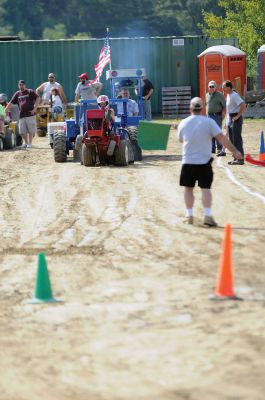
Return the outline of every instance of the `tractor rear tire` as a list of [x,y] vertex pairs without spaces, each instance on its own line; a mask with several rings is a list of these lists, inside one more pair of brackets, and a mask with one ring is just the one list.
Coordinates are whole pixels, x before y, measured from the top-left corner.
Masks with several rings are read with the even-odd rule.
[[12,124],[11,122],[10,127],[13,131],[15,135],[15,140],[16,146],[21,146],[23,143],[23,139],[21,135],[19,133],[19,125],[18,121],[12,121]]
[[132,145],[134,156],[134,161],[142,161],[142,150],[139,145],[138,142],[138,128],[135,126],[131,126],[127,128],[128,130],[129,139],[130,139]]
[[82,161],[84,166],[95,166],[96,162],[96,148],[94,145],[86,146],[83,142],[82,147],[82,157],[81,155]]
[[54,152],[54,158],[55,162],[66,162],[67,160],[67,154],[66,137],[65,133],[63,130],[59,130],[54,132],[53,148]]
[[81,162],[82,156],[82,144],[83,136],[81,135],[77,135],[74,148],[73,151],[73,158],[75,162]]
[[16,134],[16,146],[21,146],[23,143],[23,139],[21,135],[20,134]]
[[128,138],[127,143],[129,155],[128,157],[130,158],[128,160],[129,164],[133,164],[134,162],[134,156],[133,147],[131,142]]
[[115,165],[120,166],[128,166],[129,160],[129,151],[128,147],[127,140],[121,140],[115,151],[114,155],[115,157]]
[[139,145],[137,140],[131,140],[131,143],[133,151],[134,157],[134,161],[142,161],[142,150],[140,146]]
[[10,128],[6,128],[6,130],[4,142],[4,149],[10,149],[14,148],[16,143],[15,142],[15,135],[13,134],[13,130]]

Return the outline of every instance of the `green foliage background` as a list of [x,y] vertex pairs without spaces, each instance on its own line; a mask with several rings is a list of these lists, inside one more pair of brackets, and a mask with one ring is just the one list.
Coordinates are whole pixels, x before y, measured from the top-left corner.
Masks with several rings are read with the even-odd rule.
[[37,0],[33,3],[29,0],[12,0],[12,4],[6,0],[0,0],[0,35],[19,35],[21,39],[52,39],[104,37],[106,27],[110,28],[110,37],[159,36],[168,36],[177,35],[181,36],[205,34],[211,38],[224,38],[233,37],[238,39],[240,48],[247,53],[248,75],[255,75],[257,55],[257,50],[265,41],[265,0],[129,0],[61,0]]

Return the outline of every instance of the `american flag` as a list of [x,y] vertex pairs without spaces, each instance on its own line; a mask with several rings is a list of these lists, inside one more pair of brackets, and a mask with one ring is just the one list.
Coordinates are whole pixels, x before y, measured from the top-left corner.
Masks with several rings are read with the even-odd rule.
[[109,63],[111,59],[110,50],[109,31],[107,30],[106,36],[104,44],[104,47],[101,49],[99,57],[99,62],[94,67],[94,69],[96,73],[96,77],[94,80],[94,82],[98,82],[100,77],[102,74],[104,67]]

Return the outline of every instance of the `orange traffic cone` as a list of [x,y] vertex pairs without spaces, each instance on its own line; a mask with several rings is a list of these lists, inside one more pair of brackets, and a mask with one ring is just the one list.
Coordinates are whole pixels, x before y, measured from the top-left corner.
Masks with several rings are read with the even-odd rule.
[[261,131],[260,142],[259,160],[260,161],[265,161],[265,152],[264,139],[264,135],[263,131]]
[[225,225],[225,233],[223,241],[223,251],[220,260],[220,266],[219,275],[215,291],[215,295],[211,298],[217,300],[229,299],[238,300],[242,300],[235,295],[234,290],[234,281],[232,265],[232,244],[231,233],[232,229],[230,224]]

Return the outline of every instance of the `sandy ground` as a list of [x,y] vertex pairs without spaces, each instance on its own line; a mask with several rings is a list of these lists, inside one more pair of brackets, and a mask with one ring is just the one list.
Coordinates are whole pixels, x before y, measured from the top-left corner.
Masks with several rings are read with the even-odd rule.
[[[123,169],[111,166],[88,168],[73,162],[71,154],[66,164],[56,164],[46,138],[35,138],[33,150],[18,149],[1,153],[0,176],[1,203],[0,208],[1,239],[0,248],[1,268],[0,293],[0,400],[7,400],[222,400],[265,400],[265,291],[264,287],[265,199],[265,169],[248,164],[241,166],[227,166],[230,155],[214,163],[214,215],[220,227],[215,229],[201,227],[202,212],[199,192],[196,188],[196,225],[184,226],[182,219],[184,212],[183,191],[178,185],[181,149],[172,130],[167,151],[145,152],[143,160]],[[224,228],[227,223],[232,224],[233,252],[233,264],[236,292],[244,301],[211,302],[207,297],[214,292],[218,272]],[[34,291],[38,254],[45,251],[54,297],[65,300],[61,303],[38,305],[27,304]],[[260,142],[260,130],[264,128],[264,121],[246,120],[244,126],[245,150],[257,158]]]

